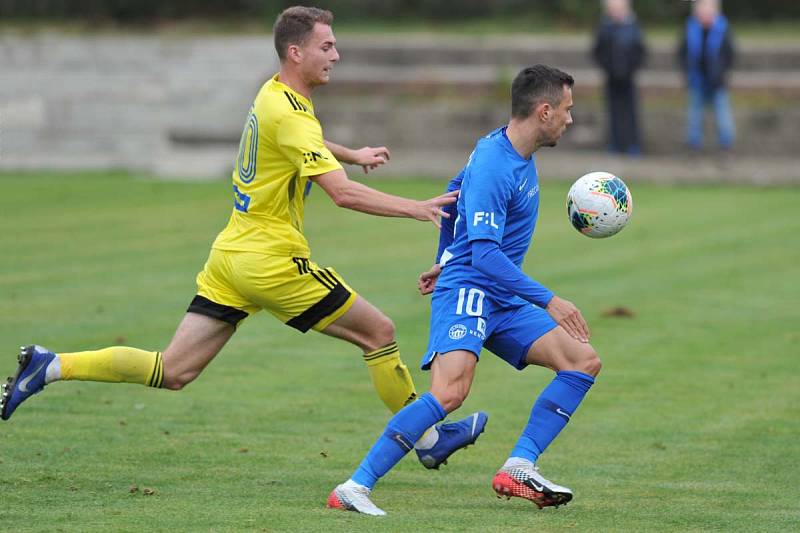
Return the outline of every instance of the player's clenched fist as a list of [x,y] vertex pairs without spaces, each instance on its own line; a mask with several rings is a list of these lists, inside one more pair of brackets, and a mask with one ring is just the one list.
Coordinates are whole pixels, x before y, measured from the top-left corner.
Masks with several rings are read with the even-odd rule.
[[427,271],[421,273],[418,279],[418,288],[421,295],[426,295],[432,293],[435,287],[438,278],[442,270],[440,264],[435,264]]

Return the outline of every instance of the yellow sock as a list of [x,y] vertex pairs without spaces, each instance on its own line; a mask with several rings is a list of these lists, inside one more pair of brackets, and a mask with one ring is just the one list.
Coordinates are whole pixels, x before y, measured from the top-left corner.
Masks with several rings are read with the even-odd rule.
[[61,379],[71,380],[136,383],[153,387],[160,388],[163,380],[163,367],[162,356],[160,352],[151,352],[129,347],[116,346],[99,350],[59,354],[61,370]]
[[363,355],[375,388],[379,396],[393,414],[416,399],[417,393],[407,366],[402,362],[396,341],[393,342],[372,352]]

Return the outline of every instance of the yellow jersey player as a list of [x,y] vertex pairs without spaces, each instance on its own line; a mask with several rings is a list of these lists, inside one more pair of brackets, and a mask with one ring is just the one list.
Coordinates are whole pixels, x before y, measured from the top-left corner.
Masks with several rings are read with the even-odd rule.
[[[232,177],[233,210],[228,224],[215,240],[204,268],[197,276],[198,291],[169,345],[161,352],[119,346],[74,353],[55,353],[36,345],[22,347],[16,373],[4,384],[0,403],[0,417],[6,421],[23,401],[57,379],[136,383],[178,391],[196,378],[227,342],[243,319],[263,309],[302,333],[312,329],[350,342],[360,348],[379,396],[393,413],[417,397],[411,377],[400,357],[392,321],[352,289],[333,268],[323,268],[311,261],[309,246],[303,234],[304,199],[313,182],[319,185],[339,206],[375,215],[402,217],[437,223],[440,216],[448,216],[441,208],[455,201],[457,193],[449,193],[423,202],[386,194],[349,179],[339,161],[363,166],[365,172],[385,163],[391,155],[385,147],[352,150],[325,140],[310,97],[315,88],[328,83],[332,68],[339,58],[331,26],[333,15],[326,10],[296,6],[281,12],[274,25],[274,38],[281,70],[261,88],[247,116]],[[484,428],[486,416],[476,414],[463,421],[432,427],[416,445],[423,465],[436,469],[453,451],[473,443]]]

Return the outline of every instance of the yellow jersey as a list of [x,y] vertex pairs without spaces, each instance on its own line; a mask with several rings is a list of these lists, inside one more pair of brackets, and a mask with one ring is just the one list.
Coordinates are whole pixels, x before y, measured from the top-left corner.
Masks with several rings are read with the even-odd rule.
[[294,257],[310,257],[309,245],[303,234],[304,202],[310,183],[307,177],[318,175],[342,168],[340,164],[325,146],[321,125],[315,116],[312,102],[279,81],[277,74],[262,86],[249,112],[240,143],[235,168],[232,174],[234,208],[226,228],[219,234],[212,247],[219,250],[257,252],[273,255],[286,255]]

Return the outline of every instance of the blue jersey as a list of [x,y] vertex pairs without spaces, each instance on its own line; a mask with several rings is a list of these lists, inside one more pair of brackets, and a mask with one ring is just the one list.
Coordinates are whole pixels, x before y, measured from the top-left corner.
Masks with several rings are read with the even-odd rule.
[[513,147],[506,134],[506,127],[495,130],[479,140],[465,167],[449,184],[448,190],[460,189],[452,240],[443,251],[439,260],[443,270],[436,284],[437,289],[458,288],[465,285],[478,286],[498,301],[506,301],[510,304],[523,303],[522,299],[484,275],[472,266],[472,253],[471,242],[478,240],[490,240],[496,242],[501,250],[517,267],[521,267],[533,236],[538,216],[539,202],[539,181],[534,156],[525,160]]

